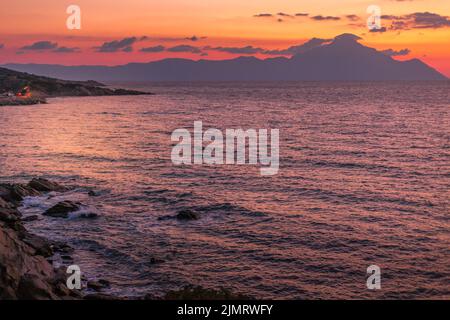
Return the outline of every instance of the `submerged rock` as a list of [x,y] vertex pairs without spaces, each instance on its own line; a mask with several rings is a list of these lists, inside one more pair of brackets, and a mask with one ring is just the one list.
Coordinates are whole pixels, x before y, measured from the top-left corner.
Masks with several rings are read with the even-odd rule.
[[87,282],[87,287],[95,291],[99,291],[103,289],[108,288],[110,285],[109,281],[102,279],[98,279],[100,280],[91,280]]
[[62,218],[67,218],[69,214],[70,213],[79,210],[80,208],[77,204],[71,201],[63,201],[58,203],[54,206],[47,210],[43,213],[44,215],[53,217]]
[[82,213],[78,216],[81,218],[89,219],[93,219],[98,218],[98,214],[93,212],[89,212],[87,213]]
[[39,219],[38,215],[32,215],[22,218],[22,221],[27,222],[35,221]]
[[186,209],[179,211],[176,217],[179,220],[197,220],[200,218],[199,214],[189,209]]

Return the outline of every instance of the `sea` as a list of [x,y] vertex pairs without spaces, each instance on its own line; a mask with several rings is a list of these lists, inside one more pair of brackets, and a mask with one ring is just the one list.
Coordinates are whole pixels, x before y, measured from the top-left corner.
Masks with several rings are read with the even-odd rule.
[[[26,199],[20,209],[25,216],[38,215],[38,220],[25,223],[30,231],[56,241],[65,241],[74,248],[73,261],[87,279],[107,279],[111,285],[103,292],[120,296],[139,297],[148,294],[161,298],[166,292],[191,285],[214,289],[224,288],[258,299],[450,299],[450,82],[252,82],[124,83],[111,85],[147,91],[154,94],[141,96],[77,97],[51,98],[46,105],[0,107],[0,182],[26,182],[35,177],[43,177],[70,187],[70,191]],[[194,121],[202,121],[204,129],[279,129],[279,169],[277,174],[262,176],[259,164],[173,164],[171,133],[183,127],[192,132]],[[45,210],[64,199],[83,203],[82,209],[65,219],[42,216]],[[381,289],[368,289],[369,266],[377,266],[380,271]],[[170,219],[183,210],[190,210],[200,215],[198,220]],[[98,219],[83,219],[80,213],[98,213]]]

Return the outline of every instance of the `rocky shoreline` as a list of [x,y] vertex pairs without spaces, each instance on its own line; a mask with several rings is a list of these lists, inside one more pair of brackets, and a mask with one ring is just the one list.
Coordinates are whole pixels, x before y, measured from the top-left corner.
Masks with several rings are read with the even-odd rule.
[[[94,81],[73,81],[63,80],[40,76],[16,71],[3,68],[0,68],[0,106],[9,106],[26,105],[43,104],[47,103],[47,98],[58,97],[106,96],[139,95],[149,95],[153,93],[117,88],[107,88],[104,84]],[[23,91],[26,87],[25,95],[17,96],[18,91]]]
[[[24,226],[24,222],[33,218],[33,216],[23,217],[18,209],[25,198],[41,196],[51,192],[63,193],[70,190],[57,183],[41,178],[34,178],[28,184],[8,183],[0,183],[0,300],[118,300],[131,299],[127,297],[112,296],[101,292],[110,286],[109,281],[101,279],[95,280],[82,277],[83,286],[81,290],[71,290],[67,288],[66,283],[68,275],[66,271],[67,266],[56,266],[53,262],[56,255],[69,261],[73,261],[71,255],[74,250],[66,243],[51,241],[43,237],[35,235],[27,230]],[[142,297],[132,298],[142,300],[249,300],[246,296],[235,294],[225,289],[214,290],[200,287],[187,286],[178,290],[168,292],[163,296],[154,295],[150,293]],[[80,204],[64,200],[41,214],[55,218],[66,218],[69,213],[78,210]],[[88,215],[83,218],[96,218],[96,215]]]
[[0,184],[0,300],[31,299],[50,299],[54,300],[65,299],[82,299],[83,297],[79,290],[69,290],[66,286],[66,273],[64,268],[55,269],[50,262],[55,252],[68,253],[73,249],[63,243],[51,242],[44,238],[33,234],[26,230],[23,224],[22,216],[18,209],[21,202],[26,196],[38,196],[44,193],[54,191],[62,191],[66,188],[44,179],[34,179],[27,184]]

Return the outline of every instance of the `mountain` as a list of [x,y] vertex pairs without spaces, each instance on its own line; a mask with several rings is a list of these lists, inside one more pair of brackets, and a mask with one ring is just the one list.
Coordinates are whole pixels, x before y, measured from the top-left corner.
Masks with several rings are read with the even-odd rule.
[[104,85],[95,81],[72,81],[62,80],[15,71],[4,68],[0,68],[0,105],[26,105],[40,103],[45,103],[45,97],[75,96],[93,96],[116,95],[137,95],[146,93],[132,90],[105,88]]
[[118,66],[71,66],[36,64],[9,64],[4,66],[15,70],[23,71],[70,80],[85,80],[92,79],[100,81],[229,81],[318,80],[368,81],[389,80],[448,80],[444,75],[417,59],[405,61],[398,61],[372,48],[367,47],[359,43],[360,38],[351,34],[342,34],[327,44],[315,47],[288,58],[271,58],[263,60],[252,57],[240,57],[235,59],[216,61],[210,60],[166,59],[154,62],[144,63],[134,63]]

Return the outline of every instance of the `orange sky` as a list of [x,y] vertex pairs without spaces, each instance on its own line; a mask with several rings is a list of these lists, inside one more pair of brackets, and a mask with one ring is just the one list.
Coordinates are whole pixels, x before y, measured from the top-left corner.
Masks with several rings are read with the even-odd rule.
[[[346,31],[363,37],[362,43],[378,49],[411,50],[408,55],[395,57],[399,59],[419,58],[450,77],[450,19],[450,0],[381,0],[377,1],[355,0],[294,0],[164,0],[129,0],[125,1],[111,0],[14,0],[2,5],[0,13],[0,48],[0,63],[18,62],[23,63],[54,63],[70,65],[87,64],[118,64],[151,61],[169,57],[182,57],[196,59],[219,59],[236,57],[243,54],[232,54],[217,50],[204,50],[205,47],[228,47],[239,48],[248,46],[265,49],[283,49],[300,44],[313,37],[328,39]],[[407,26],[391,31],[392,20],[382,18],[382,25],[387,28],[386,32],[369,32],[365,24],[368,16],[365,9],[372,4],[379,4],[383,15],[397,15],[397,22],[407,21]],[[133,43],[131,53],[120,49],[116,52],[99,52],[93,47],[99,47],[105,42],[119,40],[129,37],[140,38]],[[81,7],[81,30],[67,30],[66,25],[66,9],[71,3]],[[39,41],[50,41],[55,47],[80,48],[74,53],[55,52],[54,48],[40,50],[20,49]],[[166,51],[179,45],[187,45],[202,49],[195,53]],[[424,12],[435,13],[433,17],[420,21],[409,15]],[[161,52],[140,52],[140,48],[162,46],[166,49]],[[261,13],[273,15],[269,17],[254,17]],[[254,54],[262,59],[270,56],[263,54]],[[307,13],[308,16],[293,16],[297,13]],[[195,36],[199,39],[194,41],[185,38]],[[330,17],[326,19],[312,18],[317,16]],[[352,20],[346,15],[357,15]],[[281,12],[289,15],[276,15]]]

